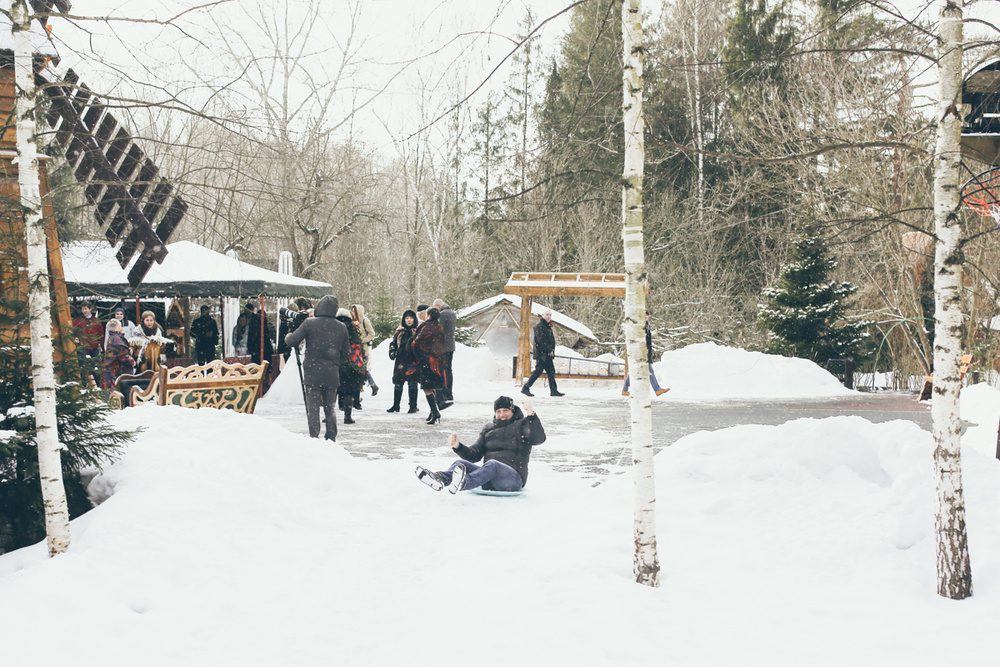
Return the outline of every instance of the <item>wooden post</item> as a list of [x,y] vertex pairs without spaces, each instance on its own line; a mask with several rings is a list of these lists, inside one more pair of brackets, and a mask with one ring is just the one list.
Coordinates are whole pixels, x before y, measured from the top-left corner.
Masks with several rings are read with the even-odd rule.
[[518,383],[523,384],[525,378],[529,376],[531,372],[531,319],[532,297],[528,295],[522,295],[521,313],[519,327],[518,365],[519,369],[518,374],[519,374]]
[[225,298],[221,296],[219,297],[220,313],[220,338],[222,345],[222,351],[220,357],[224,362],[226,357],[227,342],[229,338],[227,331],[225,316]]
[[259,295],[260,319],[260,354],[259,358],[262,363],[264,360],[264,337],[266,334],[266,330],[264,320],[265,296],[263,292]]

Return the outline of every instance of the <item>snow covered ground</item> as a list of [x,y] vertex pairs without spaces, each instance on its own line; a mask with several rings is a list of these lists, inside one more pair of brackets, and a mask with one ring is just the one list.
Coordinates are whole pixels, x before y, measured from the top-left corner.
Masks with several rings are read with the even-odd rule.
[[[595,487],[581,476],[535,460],[526,494],[508,499],[433,492],[414,480],[413,459],[441,466],[450,460],[444,433],[397,415],[398,438],[423,437],[411,460],[366,460],[346,453],[355,434],[343,427],[340,445],[289,433],[273,416],[302,407],[294,400],[298,386],[286,372],[255,416],[146,406],[117,414],[119,426],[146,428],[122,457],[91,484],[102,505],[74,522],[70,552],[49,560],[42,544],[0,556],[0,648],[3,665],[362,665],[670,665],[695,666],[994,665],[996,619],[1000,617],[1000,463],[993,458],[1000,415],[1000,392],[981,384],[963,391],[962,417],[973,424],[963,438],[965,484],[975,596],[959,603],[936,596],[931,436],[910,422],[871,423],[860,417],[794,420],[777,426],[743,426],[686,436],[657,455],[657,519],[662,586],[654,590],[632,583],[632,474],[617,475]],[[671,391],[655,401],[836,395],[844,391],[826,372],[811,364],[707,345],[670,352],[655,370]],[[617,384],[572,385],[572,401],[539,396],[534,407],[552,428],[547,446],[586,448],[603,439],[623,437],[588,419],[588,405],[626,405]],[[447,413],[486,418],[496,395],[513,391],[486,351],[464,348],[455,362],[463,399]],[[376,378],[387,378],[383,351],[376,351]]]

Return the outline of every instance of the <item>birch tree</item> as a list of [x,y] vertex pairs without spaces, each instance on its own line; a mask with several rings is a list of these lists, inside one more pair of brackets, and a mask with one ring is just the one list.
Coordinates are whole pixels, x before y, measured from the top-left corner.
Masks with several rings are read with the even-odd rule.
[[644,123],[642,103],[643,63],[643,41],[641,21],[641,0],[622,0],[624,149],[622,207],[624,256],[626,279],[625,324],[628,364],[634,380],[629,398],[635,481],[634,498],[634,572],[637,582],[652,587],[658,587],[659,567],[656,546],[655,523],[655,487],[649,376],[644,331],[647,280],[644,256],[642,193],[644,165]]
[[14,0],[11,5],[11,18],[15,63],[16,98],[15,103],[19,184],[27,247],[28,293],[31,343],[31,357],[37,449],[49,555],[54,556],[66,551],[70,543],[69,513],[63,480],[56,408],[56,387],[53,362],[53,347],[51,335],[50,288],[47,264],[47,244],[40,191],[36,126],[34,114],[36,92],[31,37],[31,22],[26,0]]
[[959,407],[960,378],[959,361],[962,351],[961,331],[963,316],[961,300],[963,257],[961,245],[962,229],[959,212],[961,202],[959,176],[961,160],[963,11],[957,0],[945,0],[942,8],[938,39],[939,45],[938,71],[939,75],[938,124],[935,157],[934,213],[937,242],[935,254],[935,300],[934,389],[932,410],[937,503],[936,518],[938,595],[954,599],[963,599],[972,595],[972,582],[965,517],[960,450],[961,422]]

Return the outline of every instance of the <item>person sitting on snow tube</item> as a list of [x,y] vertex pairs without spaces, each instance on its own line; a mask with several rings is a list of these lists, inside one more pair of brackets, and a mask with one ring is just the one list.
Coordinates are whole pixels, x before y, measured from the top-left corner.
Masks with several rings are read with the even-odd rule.
[[[485,426],[474,444],[470,447],[461,444],[457,434],[451,434],[449,444],[461,458],[451,464],[447,471],[433,472],[421,466],[416,467],[415,474],[420,481],[438,491],[446,487],[453,495],[462,490],[473,490],[481,487],[486,491],[519,492],[527,481],[529,459],[532,447],[543,443],[546,438],[541,422],[528,401],[521,402],[525,412],[516,406],[512,398],[502,395],[494,403],[495,416],[492,423]],[[484,460],[483,465],[475,465],[479,460]]]

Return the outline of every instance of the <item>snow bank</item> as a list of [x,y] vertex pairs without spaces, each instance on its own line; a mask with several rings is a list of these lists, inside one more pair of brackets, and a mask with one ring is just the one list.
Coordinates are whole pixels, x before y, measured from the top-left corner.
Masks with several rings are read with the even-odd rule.
[[673,399],[715,399],[757,397],[766,398],[834,396],[854,393],[844,387],[838,379],[812,361],[754,352],[707,343],[700,343],[664,353],[659,361],[653,365],[660,385],[672,389],[664,398]]
[[[754,661],[777,665],[906,664],[991,664],[995,621],[1000,615],[1000,465],[970,446],[964,461],[969,532],[976,596],[961,604],[935,596],[931,436],[909,422],[874,424],[856,417],[793,421],[777,426],[745,426],[687,436],[657,455],[657,520],[662,587],[652,590],[632,583],[632,479],[624,473],[595,488],[572,472],[534,461],[528,491],[513,500],[432,492],[413,479],[413,461],[352,458],[341,445],[290,434],[261,416],[146,405],[115,414],[119,426],[147,428],[91,487],[106,502],[74,522],[70,552],[49,560],[42,544],[0,556],[0,620],[5,630],[4,663],[26,667],[68,663],[87,665],[438,665],[443,653],[473,655],[485,666],[508,664],[512,657],[489,636],[515,637],[517,660],[525,664],[730,666]],[[592,448],[610,434],[586,419],[590,401],[563,404],[568,422],[588,425],[568,432],[554,429],[546,446]],[[420,461],[436,467],[451,458],[446,446],[424,444]],[[969,391],[970,415],[989,400]],[[456,613],[488,632],[465,631]],[[970,430],[966,438],[995,436]]]

